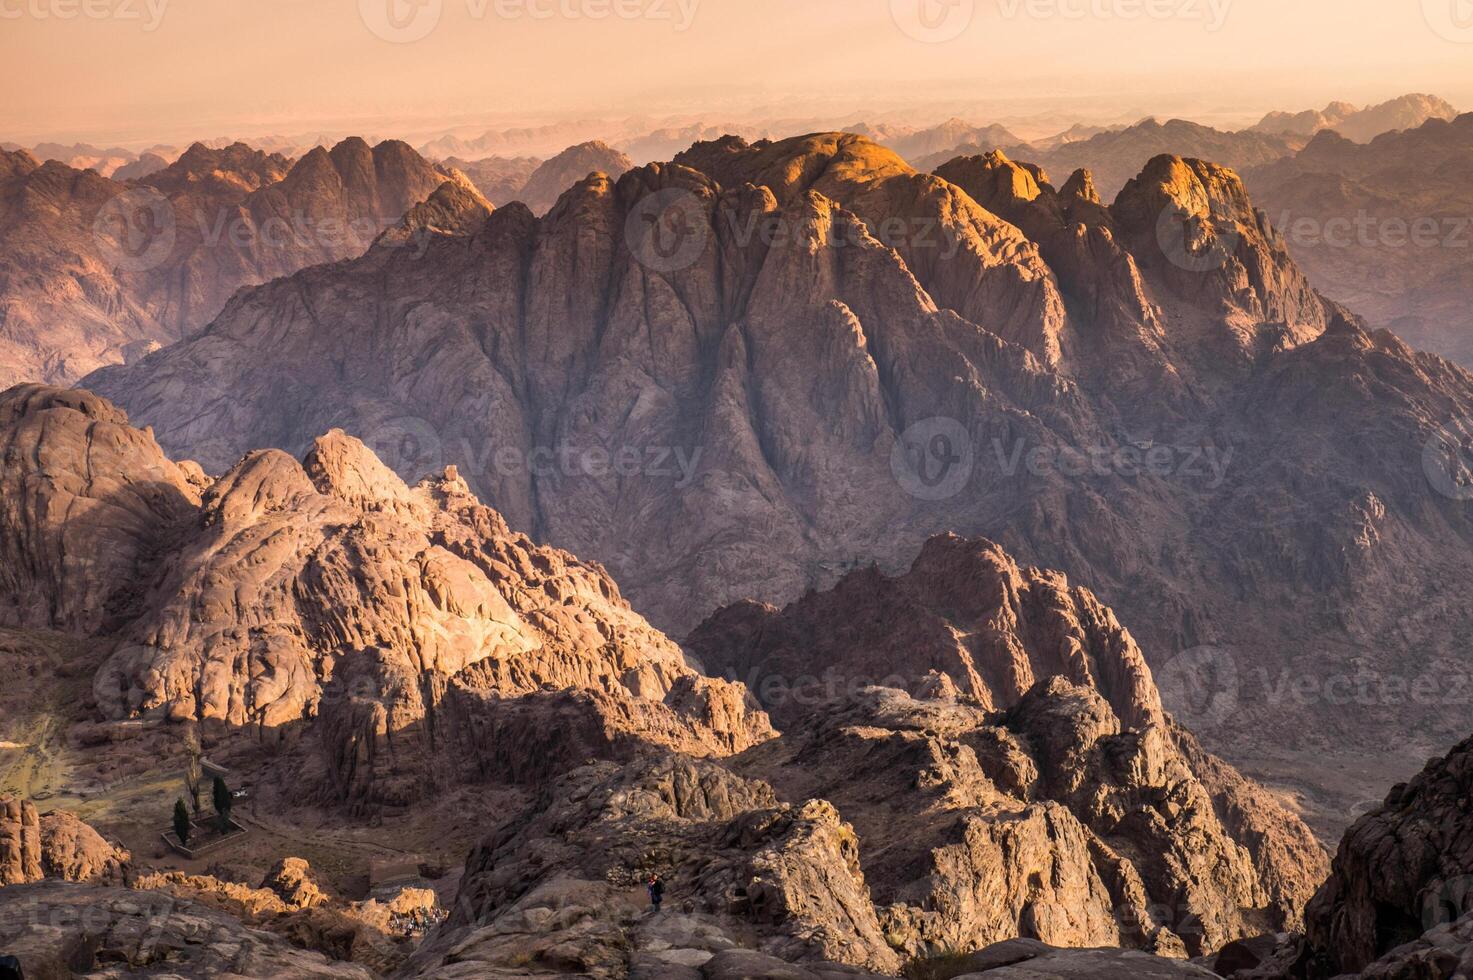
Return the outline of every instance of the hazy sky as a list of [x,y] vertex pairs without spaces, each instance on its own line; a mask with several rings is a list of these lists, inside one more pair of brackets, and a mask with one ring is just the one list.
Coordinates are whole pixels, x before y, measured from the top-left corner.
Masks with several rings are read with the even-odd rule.
[[723,122],[764,115],[881,117],[930,122],[958,112],[977,122],[1054,110],[1099,120],[1126,113],[1189,114],[1210,121],[1277,108],[1319,107],[1333,98],[1367,102],[1411,91],[1430,91],[1473,109],[1473,0],[0,0],[0,140],[181,141],[197,137],[352,130],[410,137],[456,126],[466,131],[571,118],[696,115]]

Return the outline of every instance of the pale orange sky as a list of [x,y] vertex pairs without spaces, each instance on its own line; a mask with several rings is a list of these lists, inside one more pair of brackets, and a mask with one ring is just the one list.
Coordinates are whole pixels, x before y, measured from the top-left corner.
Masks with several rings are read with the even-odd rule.
[[[130,143],[322,130],[417,136],[456,126],[466,131],[569,118],[701,117],[720,122],[760,116],[893,118],[928,123],[958,113],[976,122],[1055,110],[1092,120],[1138,112],[1215,119],[1321,106],[1332,98],[1369,102],[1416,90],[1437,93],[1462,108],[1473,107],[1473,0],[0,0],[0,139],[31,143],[45,139]],[[419,40],[388,41],[395,4],[403,37],[427,31]]]

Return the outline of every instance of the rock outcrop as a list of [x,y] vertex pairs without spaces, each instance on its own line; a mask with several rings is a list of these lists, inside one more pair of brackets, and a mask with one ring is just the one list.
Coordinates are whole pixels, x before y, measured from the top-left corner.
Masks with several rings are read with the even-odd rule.
[[7,889],[0,904],[0,948],[19,959],[27,976],[113,978],[159,975],[201,978],[229,976],[267,980],[370,980],[375,975],[361,966],[331,961],[320,953],[299,950],[273,934],[244,926],[233,916],[160,892],[46,881]]
[[0,886],[25,884],[49,878],[74,882],[113,883],[120,880],[130,860],[129,854],[107,842],[91,827],[71,813],[56,810],[40,816],[31,801],[0,797]]
[[[886,928],[913,949],[969,949],[1021,933],[1058,945],[1117,945],[1200,956],[1246,934],[1298,925],[1300,910],[1325,875],[1325,854],[1298,818],[1208,754],[1163,711],[1145,659],[1131,637],[1093,596],[1056,574],[1021,568],[993,543],[947,536],[929,542],[907,575],[892,579],[873,569],[851,573],[830,592],[809,595],[784,610],[745,604],[719,611],[687,641],[709,671],[743,679],[764,702],[785,735],[742,756],[743,771],[760,772],[789,797],[817,796],[833,800],[879,856],[866,866],[877,901],[948,910],[943,917],[899,909]],[[874,687],[906,688],[921,700]]]
[[1423,771],[1409,782],[1393,787],[1381,808],[1361,817],[1345,835],[1334,858],[1331,875],[1306,908],[1306,950],[1298,966],[1298,975],[1318,979],[1356,973],[1368,978],[1455,976],[1458,963],[1473,959],[1469,930],[1473,927],[1473,821],[1467,808],[1473,791],[1473,739],[1459,744],[1443,758],[1431,760]]

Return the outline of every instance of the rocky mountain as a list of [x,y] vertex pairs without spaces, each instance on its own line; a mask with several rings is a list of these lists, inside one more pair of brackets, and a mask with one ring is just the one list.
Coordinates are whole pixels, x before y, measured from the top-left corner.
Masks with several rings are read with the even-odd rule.
[[46,142],[30,148],[30,153],[42,162],[56,161],[78,170],[90,169],[105,177],[110,177],[121,167],[135,162],[139,158],[134,152],[118,147],[105,148],[86,143],[66,144]]
[[[1022,568],[993,543],[953,538],[934,540],[906,578],[855,574],[830,595],[805,600],[856,621],[871,601],[892,609],[927,580],[948,580],[915,616],[988,632],[968,661],[979,678],[1019,675],[1016,684],[965,688],[962,672],[937,651],[918,647],[893,662],[899,686],[873,686],[863,674],[877,654],[833,657],[844,638],[812,634],[813,665],[831,668],[839,682],[780,734],[739,683],[716,678],[631,610],[600,567],[533,544],[475,499],[452,468],[411,488],[362,445],[339,431],[320,437],[302,462],[274,449],[249,453],[218,480],[174,461],[107,401],[83,391],[22,385],[0,396],[0,624],[85,638],[106,651],[86,712],[171,727],[204,726],[223,752],[234,742],[270,747],[248,774],[267,812],[313,796],[332,803],[342,820],[434,800],[464,784],[505,787],[507,804],[479,816],[483,841],[469,854],[448,922],[397,968],[406,977],[560,972],[624,975],[632,969],[894,971],[908,958],[1024,937],[1059,945],[1200,954],[1265,930],[1292,928],[1325,860],[1306,827],[1275,799],[1197,746],[1165,713],[1131,635],[1092,597],[1055,573]],[[97,884],[75,889],[47,884],[4,894],[58,916],[89,902],[98,909],[88,963],[165,964],[186,977],[211,974],[233,960],[225,949],[264,929],[232,972],[279,975],[365,975],[371,932],[352,947],[352,963],[317,960],[280,939],[348,959],[328,920],[293,910],[355,916],[343,929],[371,928],[378,912],[342,908],[301,863],[281,862],[255,890],[206,875],[140,874],[135,898]],[[74,958],[78,935],[0,914],[0,937],[35,963]],[[4,810],[0,855],[34,853],[34,809]],[[671,916],[648,922],[628,893],[652,870],[667,880]],[[1130,964],[1120,953],[1047,953],[1039,944],[992,959]],[[897,650],[914,624],[879,616],[864,633],[876,649]],[[750,647],[725,612],[697,634]],[[163,944],[139,942],[136,916],[151,915]],[[1198,975],[1164,961],[1138,959],[1165,975]],[[691,645],[711,662],[722,653],[711,640]]]
[[853,130],[892,150],[910,162],[937,156],[949,159],[963,152],[962,148],[982,146],[987,149],[1021,146],[1024,142],[1004,127],[996,125],[975,126],[956,117],[937,125],[920,129],[882,125],[873,127],[859,126]]
[[144,152],[135,160],[121,166],[110,175],[115,181],[124,182],[138,180],[151,175],[167,167],[176,157],[168,157],[152,152]]
[[[0,400],[6,459],[5,526],[4,625],[116,638],[93,686],[98,709],[106,717],[156,716],[273,729],[321,715],[330,767],[318,775],[341,797],[364,805],[387,798],[418,798],[434,780],[433,766],[490,767],[513,746],[495,741],[466,755],[432,752],[432,742],[503,723],[502,713],[531,710],[506,700],[518,693],[564,717],[564,751],[579,760],[600,747],[618,752],[645,735],[692,754],[740,750],[769,733],[765,716],[747,709],[740,689],[694,675],[676,647],[632,612],[602,570],[532,544],[474,498],[452,469],[411,491],[359,442],[337,432],[322,437],[302,464],[278,450],[252,453],[215,482],[190,463],[178,467],[111,405],[85,392],[20,385]],[[563,759],[545,735],[536,764],[553,768]],[[578,697],[543,696],[546,685],[580,690]],[[374,750],[383,737],[397,740],[394,750]]]
[[482,196],[493,206],[501,207],[516,200],[530,177],[544,161],[535,157],[489,157],[477,160],[469,160],[452,156],[441,161],[442,165],[464,173]]
[[1105,131],[1085,139],[1064,142],[1049,149],[1001,144],[984,144],[917,158],[912,161],[918,169],[933,170],[959,155],[977,155],[996,149],[1028,160],[1049,174],[1064,176],[1082,168],[1090,171],[1101,198],[1109,202],[1152,158],[1165,154],[1208,160],[1234,170],[1270,163],[1291,155],[1307,142],[1307,137],[1249,131],[1231,132],[1176,118],[1163,123],[1150,118],[1123,129]]
[[22,962],[26,976],[53,977],[125,978],[149,974],[192,978],[235,977],[289,980],[373,980],[375,974],[358,965],[334,962],[320,952],[305,951],[279,936],[245,925],[233,915],[161,891],[89,886],[47,881],[7,889],[6,902],[0,902],[0,944]]
[[1453,105],[1436,96],[1423,94],[1410,94],[1376,105],[1361,107],[1341,101],[1333,102],[1323,110],[1308,110],[1296,113],[1272,112],[1252,128],[1253,132],[1311,137],[1324,130],[1333,130],[1345,138],[1358,143],[1367,143],[1380,135],[1419,127],[1431,120],[1451,121],[1459,114]]
[[1437,119],[1414,129],[1383,135],[1363,145],[1332,133],[1321,133],[1297,155],[1244,173],[1256,199],[1288,240],[1291,252],[1321,290],[1365,316],[1371,323],[1393,329],[1411,344],[1473,366],[1473,320],[1469,313],[1473,274],[1467,259],[1473,244],[1473,165],[1469,162],[1473,141],[1473,113],[1449,122]]
[[0,160],[0,305],[6,326],[0,341],[0,385],[25,380],[68,382],[101,365],[129,359],[206,323],[238,288],[285,275],[312,264],[353,257],[449,177],[403,143],[387,142],[371,148],[361,140],[345,140],[330,151],[318,147],[295,162],[239,143],[215,150],[198,143],[169,165],[128,185],[56,162],[42,164],[21,150]]
[[[637,606],[659,626],[684,632],[717,606],[742,598],[781,603],[871,560],[898,572],[937,530],[990,536],[1024,560],[1089,582],[1131,627],[1210,746],[1293,779],[1327,834],[1400,763],[1384,754],[1391,731],[1410,756],[1457,738],[1454,722],[1437,704],[1403,705],[1398,686],[1439,673],[1469,615],[1450,585],[1470,574],[1466,449],[1473,383],[1460,369],[1358,325],[1316,294],[1232,171],[1197,161],[1158,157],[1107,206],[1083,172],[1056,190],[1038,170],[997,157],[962,161],[928,176],[860,137],[837,134],[750,145],[735,139],[700,145],[673,163],[579,182],[543,220],[518,207],[498,210],[471,235],[432,235],[423,261],[388,248],[243,293],[197,338],[88,380],[155,430],[163,445],[219,472],[257,445],[308,453],[317,434],[338,425],[364,439],[411,479],[450,463],[518,529],[607,562]],[[1284,752],[1339,755],[1357,776],[1331,779],[1325,767],[1284,766]],[[1366,677],[1353,724],[1335,702],[1343,677]],[[1194,707],[1182,694],[1198,676],[1222,688]]]
[[603,142],[592,141],[570,147],[537,167],[520,190],[516,199],[522,201],[537,215],[543,215],[553,207],[565,189],[592,174],[602,173],[615,181],[634,166],[631,158]]

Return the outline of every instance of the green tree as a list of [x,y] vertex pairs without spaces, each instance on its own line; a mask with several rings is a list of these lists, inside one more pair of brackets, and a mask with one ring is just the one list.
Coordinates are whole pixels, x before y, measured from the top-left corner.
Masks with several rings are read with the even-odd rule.
[[181,845],[187,846],[191,835],[191,826],[189,810],[183,798],[181,798],[176,800],[173,812],[173,829]]
[[229,832],[230,825],[230,816],[233,803],[233,795],[222,778],[216,775],[213,782],[212,795],[214,807],[218,818],[219,832],[223,835]]

